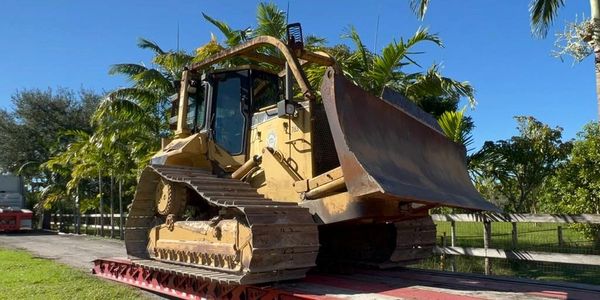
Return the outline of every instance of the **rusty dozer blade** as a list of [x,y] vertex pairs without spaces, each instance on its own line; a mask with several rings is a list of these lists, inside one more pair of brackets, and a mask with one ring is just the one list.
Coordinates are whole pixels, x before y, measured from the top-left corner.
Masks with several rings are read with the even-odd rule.
[[364,198],[386,198],[434,205],[456,207],[479,210],[498,211],[494,205],[482,198],[471,182],[466,166],[466,152],[464,147],[449,140],[445,137],[432,117],[420,110],[415,111],[412,104],[398,94],[386,93],[390,99],[382,99],[371,95],[348,80],[343,76],[335,72],[333,68],[327,68],[321,88],[322,97],[348,191],[352,196]]

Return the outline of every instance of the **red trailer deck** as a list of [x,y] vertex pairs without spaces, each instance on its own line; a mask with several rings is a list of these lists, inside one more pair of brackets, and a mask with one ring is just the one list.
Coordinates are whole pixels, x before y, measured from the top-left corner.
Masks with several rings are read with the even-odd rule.
[[539,281],[495,276],[484,276],[469,274],[419,270],[405,268],[390,270],[360,270],[350,275],[328,274],[310,274],[306,279],[269,285],[251,286],[229,285],[207,280],[201,280],[180,275],[175,267],[172,272],[164,272],[134,265],[130,260],[121,258],[95,259],[92,272],[98,276],[135,286],[172,297],[184,299],[267,299],[271,300],[304,299],[330,300],[335,299],[504,299],[600,299],[600,286]]

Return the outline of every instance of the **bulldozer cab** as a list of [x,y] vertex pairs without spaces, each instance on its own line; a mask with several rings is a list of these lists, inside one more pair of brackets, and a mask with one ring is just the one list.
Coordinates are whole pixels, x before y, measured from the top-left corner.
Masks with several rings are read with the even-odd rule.
[[210,136],[215,143],[233,157],[240,156],[247,158],[249,144],[248,140],[253,114],[265,108],[276,104],[279,98],[278,76],[266,72],[248,67],[243,69],[216,72],[209,75],[208,86],[210,101],[210,113],[208,117],[208,123],[210,127]]
[[[212,141],[208,159],[217,163],[218,167],[226,171],[239,167],[249,157],[249,138],[254,114],[265,110],[274,107],[280,99],[279,79],[277,75],[253,66],[244,66],[233,69],[217,70],[203,75],[191,74],[186,91],[187,102],[186,125],[191,134],[198,133],[202,131],[206,132],[209,140]],[[176,125],[177,121],[179,96],[174,98],[171,114],[171,125]]]

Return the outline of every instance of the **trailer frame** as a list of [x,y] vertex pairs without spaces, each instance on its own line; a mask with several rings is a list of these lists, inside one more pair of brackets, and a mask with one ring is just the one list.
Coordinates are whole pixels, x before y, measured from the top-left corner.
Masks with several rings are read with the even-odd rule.
[[111,280],[117,281],[153,292],[181,299],[218,299],[241,300],[245,299],[252,300],[299,300],[312,299],[280,290],[267,286],[224,284],[217,281],[205,280],[190,277],[177,272],[167,272],[159,270],[154,270],[134,265],[130,260],[122,258],[104,258],[94,260],[94,265],[92,269],[92,274]]

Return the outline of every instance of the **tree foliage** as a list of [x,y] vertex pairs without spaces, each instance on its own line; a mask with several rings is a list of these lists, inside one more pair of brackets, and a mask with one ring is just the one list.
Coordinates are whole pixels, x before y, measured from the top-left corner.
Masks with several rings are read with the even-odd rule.
[[[304,39],[305,48],[314,51],[325,51],[336,59],[346,77],[362,88],[376,95],[380,96],[385,88],[391,88],[401,93],[438,118],[443,112],[456,110],[460,99],[465,96],[473,107],[476,103],[474,90],[468,82],[455,80],[441,75],[440,66],[434,64],[423,72],[410,72],[404,69],[408,66],[421,67],[413,57],[420,53],[415,49],[425,43],[430,43],[441,48],[443,44],[438,35],[430,33],[426,28],[418,28],[414,35],[406,39],[401,38],[397,41],[393,41],[383,47],[380,53],[374,53],[365,45],[356,29],[352,26],[341,36],[349,41],[350,45],[341,44],[326,46],[326,39],[313,35],[306,35]],[[218,29],[225,39],[226,46],[231,47],[257,36],[264,35],[272,36],[286,42],[286,13],[280,9],[274,4],[260,3],[257,8],[257,26],[243,29],[234,29],[226,23],[204,14],[204,18]],[[312,87],[318,90],[326,68],[322,66],[309,65],[305,70],[308,80]],[[213,35],[210,42],[197,49],[196,59],[205,58],[223,48]],[[246,64],[246,60],[235,58],[224,64]],[[265,47],[262,51],[268,54],[276,54],[269,47]]]
[[[546,183],[542,197],[543,201],[543,209],[548,212],[557,213],[582,214],[583,213],[600,214],[600,169],[597,167],[600,166],[600,127],[598,123],[588,123],[578,135],[578,139],[573,142],[573,148],[569,159]],[[582,231],[600,246],[600,226],[596,225],[591,226],[578,224],[575,228]]]
[[578,133],[578,139],[573,142],[573,148],[568,162],[559,169],[548,185],[550,193],[557,201],[548,203],[547,208],[555,212],[578,213],[589,213],[600,214],[600,167],[600,128],[597,123],[590,123],[585,126],[582,132]]
[[46,90],[31,89],[17,92],[12,98],[13,111],[0,110],[0,139],[4,142],[0,143],[0,169],[6,172],[16,173],[21,172],[31,190],[27,195],[29,205],[36,203],[41,200],[49,203],[69,197],[66,185],[69,178],[62,173],[55,173],[43,167],[43,163],[62,151],[72,141],[72,137],[63,135],[62,132],[76,130],[88,133],[92,131],[90,124],[90,118],[101,97],[93,92],[84,90],[77,93],[66,89]]
[[466,107],[458,111],[446,111],[438,118],[438,122],[443,131],[447,137],[451,140],[455,142],[463,145],[467,147],[472,144],[473,140],[472,136],[470,132],[469,124],[464,114]]
[[539,207],[538,201],[541,189],[546,180],[555,173],[558,167],[565,163],[571,148],[571,142],[562,142],[562,128],[552,128],[531,117],[520,116],[516,118],[519,134],[507,140],[501,140],[494,142],[486,142],[481,150],[493,158],[480,167],[481,173],[478,182],[484,195],[502,205],[507,212],[523,213],[528,212],[537,212]]
[[65,89],[60,88],[54,91],[50,89],[44,90],[32,89],[19,91],[12,96],[12,103],[14,107],[13,111],[0,110],[0,155],[0,169],[9,172],[17,172],[22,165],[29,162],[34,162],[23,169],[23,174],[30,176],[43,176],[37,166],[50,158],[53,154],[65,140],[61,138],[61,132],[68,130],[78,130],[91,131],[89,119],[101,97],[90,91],[83,90],[78,93]]

